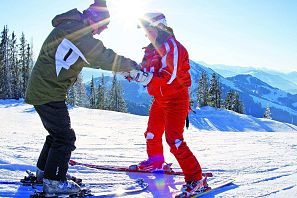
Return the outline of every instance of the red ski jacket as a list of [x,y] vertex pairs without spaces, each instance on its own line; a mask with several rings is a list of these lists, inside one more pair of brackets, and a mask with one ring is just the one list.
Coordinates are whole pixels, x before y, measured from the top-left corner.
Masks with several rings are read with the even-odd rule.
[[189,71],[190,67],[188,53],[184,46],[177,41],[173,36],[169,36],[164,43],[156,48],[151,44],[145,48],[145,54],[142,63],[142,70],[146,72],[153,72],[153,77],[151,81],[147,87],[149,94],[155,97],[159,97],[166,98],[179,93],[184,92],[188,93],[188,89],[191,85],[191,79]]

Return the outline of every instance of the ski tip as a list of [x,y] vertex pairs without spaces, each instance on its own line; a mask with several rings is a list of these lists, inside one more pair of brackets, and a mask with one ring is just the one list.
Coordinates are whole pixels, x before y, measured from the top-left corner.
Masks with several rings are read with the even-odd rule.
[[211,172],[204,172],[201,174],[205,177],[213,177],[213,173]]
[[144,179],[142,178],[137,178],[136,181],[137,184],[142,185],[144,183]]
[[76,161],[70,159],[69,162],[70,165],[72,166],[76,165]]

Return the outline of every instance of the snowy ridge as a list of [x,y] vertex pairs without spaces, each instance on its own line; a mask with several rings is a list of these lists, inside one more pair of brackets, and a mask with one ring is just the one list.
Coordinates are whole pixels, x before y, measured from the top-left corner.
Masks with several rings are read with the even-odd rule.
[[223,65],[221,64],[215,65],[211,65],[198,61],[198,63],[202,64],[210,68],[211,68],[220,74],[225,77],[231,77],[242,74],[251,75],[261,80],[262,81],[267,83],[274,87],[281,89],[292,94],[297,94],[297,71],[288,73],[270,70],[263,68],[246,67],[236,66]]
[[272,118],[279,121],[291,123],[297,125],[297,109],[293,104],[297,99],[297,95],[293,95],[286,92],[277,88],[275,88],[264,82],[250,75],[237,75],[237,76],[226,78],[229,80],[233,81],[236,85],[241,91],[240,94],[244,104],[246,114],[252,115],[256,117],[263,117],[263,112],[266,107],[270,107],[272,114]]
[[262,118],[256,118],[252,116],[240,114],[234,112],[229,110],[217,109],[210,107],[204,107],[190,114],[190,121],[192,125],[196,130],[205,131],[220,131],[247,132],[251,131],[266,132],[297,132],[297,126],[290,124]]
[[[209,80],[210,80],[213,73],[216,73],[215,71],[209,68],[199,64],[192,61],[190,61],[191,68],[190,71],[192,79],[192,83],[191,89],[193,89],[197,88],[197,84],[198,82],[202,72],[206,72],[206,73],[208,76]],[[220,78],[220,82],[226,86],[227,86],[232,89],[238,91],[240,91],[233,82],[228,80],[219,74],[217,73],[217,74]]]

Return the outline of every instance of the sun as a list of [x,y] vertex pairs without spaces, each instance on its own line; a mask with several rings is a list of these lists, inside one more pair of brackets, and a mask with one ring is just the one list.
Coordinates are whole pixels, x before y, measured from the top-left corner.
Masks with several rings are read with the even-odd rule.
[[136,0],[110,0],[109,3],[110,10],[112,13],[112,18],[113,18],[119,21],[126,27],[136,26],[138,22],[138,18],[142,16],[144,13],[146,9],[148,1]]

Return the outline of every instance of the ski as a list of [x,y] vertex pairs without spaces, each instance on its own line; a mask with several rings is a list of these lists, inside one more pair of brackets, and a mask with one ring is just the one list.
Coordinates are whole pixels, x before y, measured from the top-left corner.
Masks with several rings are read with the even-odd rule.
[[[53,197],[55,198],[74,198],[93,197],[91,196],[99,197],[103,197],[107,196],[114,197],[119,197],[125,194],[133,194],[138,193],[144,190],[148,187],[148,184],[144,182],[145,181],[141,178],[125,183],[125,182],[118,184],[112,184],[112,185],[105,183],[100,184],[102,185],[96,185],[94,184],[91,186],[83,188],[79,193],[77,193],[66,195],[57,195]],[[44,198],[46,197],[44,192],[36,190],[30,197],[31,198]],[[97,188],[101,191],[96,191],[96,187]],[[102,191],[102,189],[106,190]]]
[[213,184],[209,184],[207,188],[202,192],[198,192],[195,194],[187,196],[187,195],[182,194],[182,193],[174,197],[177,198],[196,198],[207,194],[219,189],[233,184],[234,180],[230,179],[226,179],[228,180],[224,180],[212,183]]
[[[84,189],[80,191],[81,192],[65,195],[67,194],[60,195],[55,195],[50,197],[55,198],[80,198],[94,196],[89,189]],[[30,198],[45,198],[47,197],[43,191],[39,191],[37,190],[32,194],[31,193]]]
[[206,194],[214,191],[219,189],[233,184],[234,180],[230,179],[226,180],[220,181],[214,184],[210,185],[210,187],[208,188],[203,192],[196,195],[192,196],[192,198],[196,198]]
[[36,182],[29,183],[25,183],[18,181],[0,181],[0,185],[15,185],[30,186],[34,185],[37,186],[42,186],[42,183],[34,183]]
[[[25,178],[18,180],[20,181],[0,181],[0,185],[14,185],[31,186],[42,186],[43,184],[43,182],[37,182],[37,179],[36,174],[29,170],[26,170],[26,173],[27,175],[23,177]],[[75,176],[69,176],[71,175],[67,174],[67,180],[71,180],[78,184],[79,186],[83,185],[82,180],[82,179],[74,177]]]
[[91,193],[93,195],[91,196],[100,197],[107,197],[105,196],[112,197],[120,197],[126,194],[136,194],[141,192],[147,189],[149,185],[141,178],[134,181],[136,182],[133,183],[129,182],[128,184],[119,185],[115,185],[116,189],[115,187],[113,190],[102,192],[93,192],[93,189]]
[[[78,165],[87,167],[96,169],[114,171],[130,172],[145,173],[154,173],[159,174],[174,175],[178,175],[182,176],[184,175],[182,171],[176,171],[172,170],[168,171],[153,171],[155,172],[144,170],[140,170],[136,168],[132,168],[119,166],[103,165],[99,165],[84,163],[78,162],[74,160],[70,160],[69,163],[72,166]],[[207,173],[203,173],[203,176],[207,177],[211,177],[214,175],[210,172],[205,172]],[[135,166],[134,164],[133,166]]]
[[[92,182],[82,183],[81,185],[82,191],[78,193],[70,195],[65,195],[53,196],[56,198],[65,198],[72,197],[70,198],[83,197],[89,197],[94,196],[98,197],[105,196],[109,196],[113,197],[118,196],[125,194],[137,193],[144,190],[148,187],[148,184],[144,182],[145,181],[141,178],[137,179],[135,179],[127,181],[101,182]],[[32,191],[34,191],[35,192],[29,196],[32,198],[44,198],[45,196],[44,192],[40,189],[42,189],[42,184],[31,183],[23,183],[19,181],[0,181],[0,184],[7,185],[15,185],[32,187]]]

